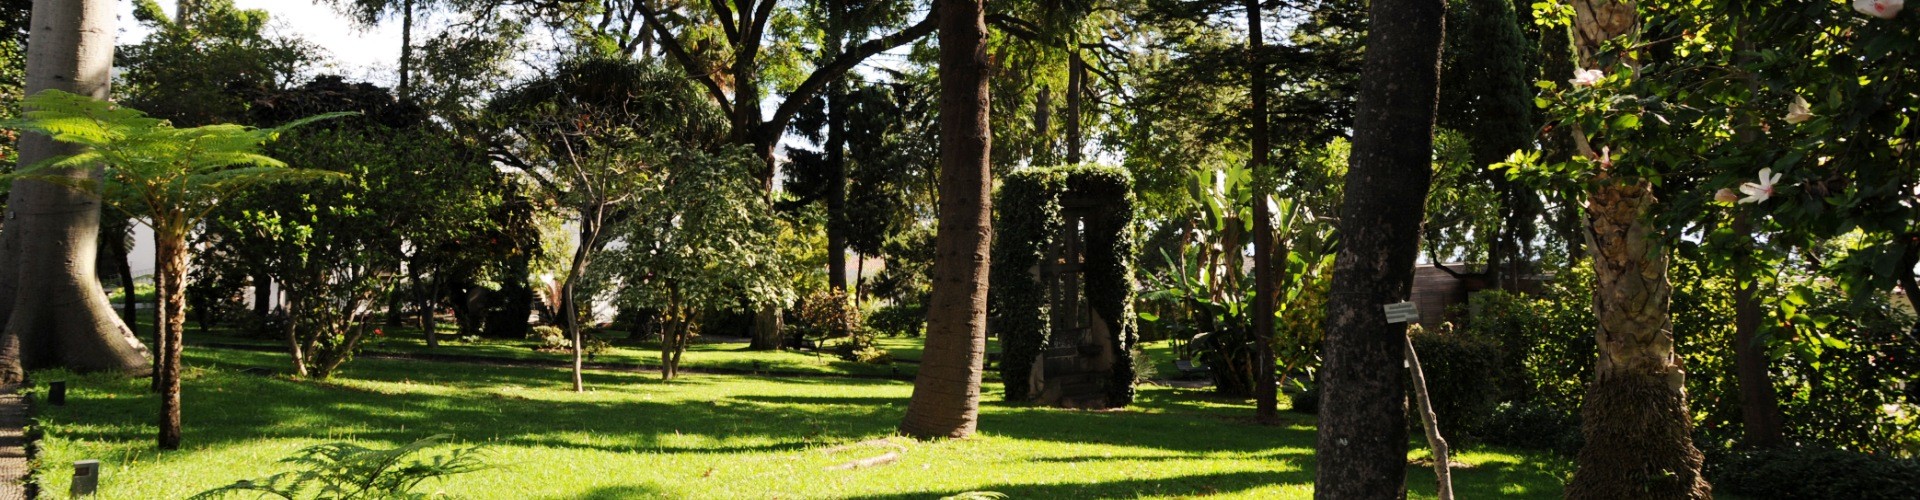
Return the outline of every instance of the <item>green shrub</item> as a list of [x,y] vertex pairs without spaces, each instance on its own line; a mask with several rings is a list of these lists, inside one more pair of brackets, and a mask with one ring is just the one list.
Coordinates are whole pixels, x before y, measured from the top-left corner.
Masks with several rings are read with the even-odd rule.
[[1504,402],[1497,405],[1491,414],[1479,426],[1475,433],[1475,437],[1488,444],[1520,448],[1552,451],[1568,456],[1575,455],[1583,442],[1578,414],[1570,414],[1558,407],[1527,403]]
[[899,336],[918,337],[923,334],[926,321],[926,309],[924,304],[916,303],[891,304],[880,307],[866,318],[866,327],[875,332],[890,336]]
[[572,345],[570,340],[562,329],[554,326],[543,325],[535,327],[530,331],[528,338],[540,341],[540,344],[533,349],[544,352],[554,352],[570,349]]
[[848,337],[864,329],[860,309],[854,305],[845,292],[831,289],[822,289],[801,298],[790,312],[788,328],[793,334],[818,340]]
[[412,455],[444,445],[450,436],[437,434],[394,449],[373,449],[343,442],[318,445],[306,448],[280,462],[302,467],[303,470],[281,473],[258,480],[241,480],[230,485],[206,491],[191,497],[196,500],[222,498],[237,494],[257,496],[271,495],[289,499],[364,499],[429,498],[445,496],[438,493],[430,494],[415,492],[424,481],[485,469],[478,447],[457,448],[424,459],[408,459]]
[[1842,498],[1855,500],[1904,499],[1920,498],[1920,460],[1898,459],[1834,449],[1804,448],[1784,448],[1774,450],[1734,453],[1707,462],[1706,473],[1716,493],[1727,493],[1757,498],[1802,499]]
[[1499,402],[1499,392],[1493,375],[1501,355],[1497,345],[1490,341],[1447,328],[1429,332],[1416,328],[1412,334],[1413,344],[1421,362],[1430,399],[1442,433],[1449,443],[1466,446],[1468,436],[1476,435]]

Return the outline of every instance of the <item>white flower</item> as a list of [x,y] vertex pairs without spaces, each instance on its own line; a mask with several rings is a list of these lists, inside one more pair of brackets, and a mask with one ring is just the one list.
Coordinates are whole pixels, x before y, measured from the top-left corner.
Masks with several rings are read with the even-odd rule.
[[1574,72],[1574,78],[1568,81],[1575,86],[1591,87],[1596,85],[1599,81],[1605,77],[1605,73],[1598,69],[1588,69],[1576,68]]
[[1714,199],[1718,202],[1730,203],[1738,201],[1740,197],[1736,192],[1728,188],[1720,188],[1715,194]]
[[1783,174],[1773,174],[1770,168],[1763,168],[1759,174],[1759,183],[1743,183],[1738,189],[1747,196],[1737,201],[1740,203],[1758,203],[1767,201],[1775,192],[1775,186],[1781,178]]
[[1798,124],[1809,120],[1814,116],[1810,110],[1810,104],[1802,97],[1796,96],[1794,102],[1789,105],[1787,113],[1784,119],[1788,124]]
[[1853,0],[1853,7],[1860,13],[1884,19],[1891,19],[1898,15],[1903,6],[1903,0]]

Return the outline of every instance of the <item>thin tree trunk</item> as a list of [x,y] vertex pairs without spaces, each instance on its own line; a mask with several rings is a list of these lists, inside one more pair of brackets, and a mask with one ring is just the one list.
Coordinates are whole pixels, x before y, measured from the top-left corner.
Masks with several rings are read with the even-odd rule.
[[849,216],[846,212],[846,202],[848,175],[845,154],[846,97],[845,84],[836,81],[830,88],[827,101],[828,123],[825,151],[831,178],[827,201],[828,207],[828,222],[827,226],[829,279],[830,289],[843,292],[847,290],[847,266],[846,253]]
[[[1737,380],[1739,389],[1746,446],[1757,448],[1773,448],[1784,444],[1782,416],[1777,394],[1772,384],[1769,369],[1770,362],[1765,346],[1758,341],[1759,328],[1764,317],[1756,290],[1758,284],[1752,280],[1739,279],[1734,291],[1735,325],[1734,348]],[[1735,216],[1733,231],[1738,235],[1749,235],[1752,229],[1746,213],[1742,212]],[[1737,268],[1751,268],[1751,260],[1743,259]],[[1739,276],[1749,276],[1753,269],[1740,269]]]
[[1068,164],[1077,164],[1083,161],[1084,140],[1081,124],[1082,105],[1085,92],[1085,63],[1080,54],[1077,42],[1069,42],[1073,45],[1069,49],[1069,82],[1067,92],[1066,128],[1067,142],[1067,152],[1066,159]]
[[572,343],[572,374],[573,388],[575,392],[584,392],[583,373],[584,338],[579,324],[577,299],[575,292],[576,284],[589,260],[591,249],[596,245],[600,224],[604,216],[604,205],[597,205],[591,209],[582,212],[581,228],[579,232],[580,240],[567,275],[562,285],[562,292],[560,312],[563,326]]
[[411,77],[413,62],[413,45],[412,41],[414,17],[415,17],[414,0],[403,0],[402,49],[400,60],[398,94],[403,101],[411,98]]
[[[1735,334],[1733,339],[1735,356],[1735,377],[1740,395],[1745,446],[1756,448],[1774,448],[1784,444],[1783,418],[1777,394],[1771,382],[1770,361],[1764,345],[1759,342],[1759,330],[1764,316],[1757,293],[1758,281],[1744,278],[1754,275],[1756,264],[1752,225],[1749,212],[1740,209],[1733,215],[1732,230],[1741,243],[1734,260],[1734,282]],[[1736,62],[1744,66],[1753,61],[1754,46],[1752,25],[1743,17],[1736,21],[1738,28],[1747,35],[1736,42]],[[1752,113],[1741,114],[1737,139],[1744,143],[1758,141],[1759,126],[1757,117]],[[1743,77],[1750,91],[1760,94],[1761,90],[1757,77],[1749,73]]]
[[253,312],[256,319],[265,320],[272,312],[273,295],[272,290],[273,279],[264,273],[253,275],[254,291],[254,297]]
[[903,434],[920,438],[965,438],[976,430],[985,345],[987,282],[991,228],[991,196],[988,64],[983,0],[939,0],[940,79],[940,139],[941,143],[939,215],[926,347],[907,412],[900,428]]
[[1381,305],[1408,299],[1431,174],[1431,158],[1438,86],[1438,59],[1444,27],[1445,2],[1438,0],[1376,0],[1372,3],[1350,163],[1338,230],[1344,239],[1336,260],[1327,308],[1315,495],[1318,499],[1373,498],[1404,498],[1407,438],[1405,378],[1400,375],[1405,359],[1405,324],[1387,324]]
[[158,447],[165,450],[178,450],[181,440],[181,361],[185,304],[183,280],[186,274],[187,258],[185,229],[155,227],[157,268],[155,272],[160,309],[163,315],[160,327],[162,344],[159,348],[161,410],[159,420]]
[[[290,310],[283,328],[295,374],[298,378],[306,378],[310,376],[309,364],[299,334],[298,319]],[[302,299],[295,290],[288,290],[287,304],[294,305],[301,304]]]
[[[1684,387],[1684,373],[1673,347],[1667,251],[1648,217],[1656,202],[1648,181],[1608,178],[1603,175],[1589,191],[1586,222],[1589,253],[1594,264],[1598,359],[1582,405],[1583,446],[1576,457],[1577,468],[1566,494],[1571,499],[1649,498],[1711,498],[1711,488],[1701,474],[1702,456],[1691,441],[1692,423]],[[1576,3],[1576,41],[1583,67],[1599,67],[1597,53],[1602,43],[1637,31],[1638,18],[1633,1],[1583,0]],[[1575,143],[1585,149],[1583,131],[1575,130]]]
[[131,268],[131,254],[123,244],[114,263],[119,267],[120,282],[123,292],[123,317],[129,325],[137,324],[137,286]]
[[[60,365],[77,371],[147,372],[149,366],[144,348],[108,302],[95,272],[100,204],[95,197],[44,180],[20,179],[14,182],[6,214],[6,230],[0,233],[0,335],[0,383],[23,382],[26,370]],[[35,0],[30,23],[31,33],[28,46],[26,93],[57,89],[103,99],[107,97],[113,50],[114,3],[107,0]],[[24,165],[75,152],[74,148],[37,134],[25,134],[20,138],[17,159]],[[99,169],[70,169],[49,173],[82,182],[98,177]]]
[[1411,337],[1407,336],[1404,342],[1416,401],[1426,437],[1431,450],[1437,482],[1437,495],[1440,500],[1452,500],[1453,496],[1450,471],[1450,450],[1438,426],[1437,416],[1433,409],[1427,387],[1427,382]]
[[1244,0],[1248,30],[1247,70],[1251,80],[1251,156],[1249,167],[1255,178],[1253,195],[1255,295],[1251,310],[1256,353],[1253,394],[1256,400],[1256,420],[1263,423],[1278,422],[1275,356],[1272,344],[1276,290],[1273,259],[1275,245],[1270,208],[1265,201],[1269,183],[1262,180],[1272,177],[1268,172],[1269,152],[1267,109],[1267,81],[1265,68],[1261,61],[1264,45],[1261,0]]

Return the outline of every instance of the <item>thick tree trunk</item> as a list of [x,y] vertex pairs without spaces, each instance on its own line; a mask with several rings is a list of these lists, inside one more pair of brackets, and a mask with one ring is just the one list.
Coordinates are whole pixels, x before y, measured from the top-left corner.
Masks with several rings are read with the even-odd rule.
[[1247,69],[1251,82],[1251,138],[1252,148],[1249,166],[1256,180],[1253,199],[1255,295],[1251,310],[1252,324],[1256,344],[1255,371],[1253,393],[1256,400],[1256,420],[1266,424],[1278,422],[1275,356],[1273,345],[1274,313],[1277,286],[1273,260],[1275,245],[1270,208],[1265,201],[1272,172],[1267,172],[1269,155],[1266,70],[1260,59],[1264,44],[1260,0],[1245,0],[1248,31]]
[[[95,273],[100,204],[96,197],[46,181],[16,179],[7,209],[5,231],[0,234],[0,325],[0,383],[22,382],[28,369],[56,366],[82,371],[146,372],[149,368],[145,349],[110,305]],[[27,59],[27,93],[55,89],[106,99],[113,56],[114,3],[107,0],[35,0]],[[28,164],[74,152],[72,148],[37,134],[25,134],[19,140],[19,163]],[[77,181],[99,176],[97,169],[76,169],[54,173]]]
[[[1646,181],[1609,179],[1604,172],[1590,189],[1586,207],[1587,249],[1594,265],[1598,360],[1581,409],[1584,444],[1576,458],[1576,471],[1566,493],[1570,499],[1650,498],[1711,498],[1710,487],[1701,474],[1702,455],[1691,443],[1692,425],[1684,387],[1684,371],[1673,347],[1667,251],[1648,218],[1656,200]],[[1576,2],[1575,42],[1584,67],[1598,67],[1596,52],[1603,43],[1637,30],[1638,16],[1632,1],[1583,0]],[[1585,136],[1575,136],[1577,146],[1587,143]]]
[[1327,309],[1315,498],[1404,498],[1407,447],[1404,366],[1406,325],[1386,322],[1382,305],[1408,299],[1431,176],[1431,157],[1438,86],[1438,64],[1446,4],[1440,0],[1376,0],[1372,3],[1351,157],[1339,227],[1344,242],[1337,255]]
[[161,344],[158,349],[160,407],[158,447],[165,450],[178,450],[181,440],[181,359],[185,313],[184,282],[188,259],[184,229],[177,231],[165,231],[156,227],[156,292],[162,315],[160,324]]
[[985,345],[987,282],[991,228],[991,194],[988,67],[983,0],[939,0],[940,80],[940,138],[941,144],[939,214],[926,346],[912,398],[900,429],[903,434],[920,438],[964,438],[976,430]]

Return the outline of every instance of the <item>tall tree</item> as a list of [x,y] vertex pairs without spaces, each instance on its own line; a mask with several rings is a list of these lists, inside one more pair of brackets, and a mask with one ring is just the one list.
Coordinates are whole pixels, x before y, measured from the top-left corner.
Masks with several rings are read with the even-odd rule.
[[1408,299],[1429,182],[1439,74],[1438,66],[1446,6],[1443,0],[1375,0],[1372,4],[1349,169],[1338,231],[1342,236],[1327,304],[1326,330],[1315,498],[1404,498],[1407,443],[1404,366],[1406,325],[1387,322],[1381,305]]
[[[1587,238],[1596,276],[1595,301],[1598,359],[1582,405],[1582,431],[1585,441],[1576,459],[1577,469],[1568,490],[1568,498],[1710,498],[1710,488],[1701,474],[1702,456],[1691,442],[1692,421],[1684,388],[1685,373],[1675,353],[1667,249],[1650,218],[1656,203],[1651,180],[1640,176],[1634,168],[1613,169],[1610,145],[1595,152],[1586,131],[1576,124],[1572,135],[1582,154],[1601,165],[1587,187]],[[1608,44],[1638,37],[1639,18],[1634,1],[1585,0],[1574,2],[1574,40],[1585,81],[1598,78],[1610,60],[1602,55],[1619,56],[1612,68],[1616,78],[1632,78],[1635,53],[1607,53]]]
[[938,0],[940,53],[940,123],[939,222],[932,275],[933,287],[929,305],[926,349],[909,406],[900,428],[902,433],[919,438],[964,438],[976,430],[986,338],[986,307],[991,229],[990,115],[991,99],[988,88],[989,67],[984,0]]
[[[20,179],[13,182],[4,232],[0,232],[0,325],[0,382],[13,383],[23,380],[27,369],[58,366],[79,370],[141,372],[149,369],[145,349],[111,307],[94,271],[101,204],[97,198],[43,179]],[[28,49],[26,93],[54,89],[101,99],[107,98],[113,55],[113,2],[106,0],[35,0]],[[20,139],[20,164],[31,164],[76,152],[73,146],[58,144],[44,135],[30,134]],[[46,172],[77,183],[99,178],[99,168],[83,167]]]
[[1268,166],[1270,148],[1268,132],[1267,91],[1267,78],[1262,56],[1265,35],[1262,26],[1262,9],[1260,0],[1245,0],[1247,31],[1247,69],[1251,83],[1251,152],[1248,169],[1256,179],[1255,195],[1252,201],[1255,291],[1253,299],[1251,322],[1257,347],[1255,387],[1256,419],[1264,423],[1278,422],[1277,391],[1275,384],[1275,357],[1273,345],[1275,295],[1277,290],[1273,256],[1275,242],[1271,209],[1264,194],[1269,192],[1259,180],[1271,177],[1263,175]]

